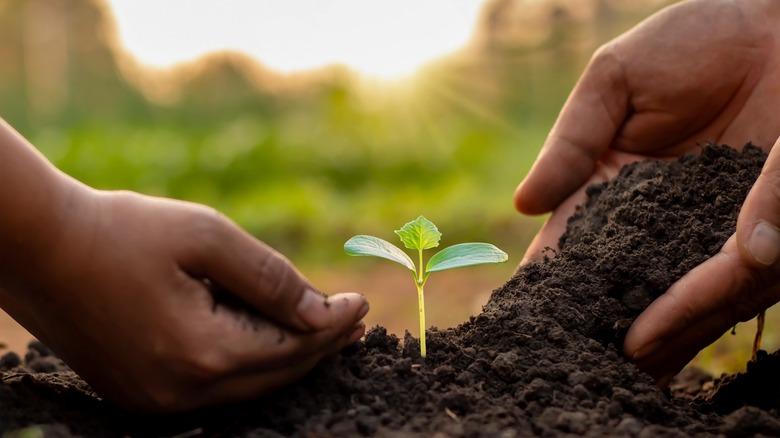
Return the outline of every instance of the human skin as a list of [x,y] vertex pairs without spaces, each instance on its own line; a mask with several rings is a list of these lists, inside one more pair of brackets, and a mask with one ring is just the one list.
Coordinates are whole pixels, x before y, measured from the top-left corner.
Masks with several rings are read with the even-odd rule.
[[675,159],[686,153],[697,151],[703,141],[740,147],[750,141],[771,154],[743,206],[735,234],[716,255],[680,279],[638,317],[628,332],[624,346],[625,354],[664,385],[702,349],[738,322],[745,321],[780,300],[780,181],[780,147],[776,147],[780,133],[780,9],[780,2],[769,0],[689,0],[660,11],[626,33],[601,47],[594,55],[565,104],[529,174],[515,191],[515,206],[522,214],[552,213],[526,252],[523,263],[539,259],[545,246],[555,248],[569,216],[586,200],[585,187],[613,178],[624,164],[645,159]]
[[[347,293],[324,297],[282,256],[212,209],[201,205],[125,192],[104,192],[87,187],[56,169],[7,123],[0,118],[0,306],[63,359],[102,396],[129,410],[148,412],[177,412],[266,395],[302,377],[322,358],[358,340],[366,330],[362,319],[369,305],[361,294]],[[244,304],[246,311],[214,299],[216,291]]]

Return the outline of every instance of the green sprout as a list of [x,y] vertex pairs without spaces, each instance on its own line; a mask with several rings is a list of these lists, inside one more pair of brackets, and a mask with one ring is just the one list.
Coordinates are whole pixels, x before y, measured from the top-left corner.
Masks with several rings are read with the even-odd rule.
[[434,255],[428,260],[427,266],[423,269],[423,250],[438,247],[441,234],[434,224],[422,216],[406,224],[399,230],[395,231],[400,237],[406,248],[418,251],[419,263],[417,268],[409,256],[402,250],[396,246],[382,239],[373,236],[359,235],[350,238],[343,247],[350,256],[375,256],[391,260],[405,266],[412,271],[417,289],[420,327],[420,348],[422,357],[426,357],[424,294],[424,286],[430,273],[457,268],[484,264],[501,263],[506,262],[508,258],[507,254],[493,245],[486,243],[462,243],[445,248]]

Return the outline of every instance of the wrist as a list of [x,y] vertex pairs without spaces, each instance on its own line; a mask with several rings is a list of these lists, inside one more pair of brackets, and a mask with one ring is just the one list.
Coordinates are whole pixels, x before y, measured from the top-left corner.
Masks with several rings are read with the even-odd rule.
[[93,190],[61,172],[50,163],[19,134],[0,120],[0,150],[3,158],[0,163],[0,288],[15,295],[26,294],[28,290],[37,290],[35,283],[45,276],[45,269],[57,252],[56,249],[73,229],[84,209]]

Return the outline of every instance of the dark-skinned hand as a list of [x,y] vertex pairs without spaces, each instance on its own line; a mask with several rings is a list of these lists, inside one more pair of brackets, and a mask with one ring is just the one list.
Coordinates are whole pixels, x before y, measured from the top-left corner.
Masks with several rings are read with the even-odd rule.
[[772,153],[740,213],[736,234],[717,255],[688,273],[640,315],[629,331],[624,346],[625,354],[664,385],[701,350],[738,322],[747,320],[780,300],[780,272],[777,261],[780,256],[780,151],[775,147],[780,130],[780,2],[772,0],[689,0],[662,10],[597,51],[566,102],[531,171],[515,192],[515,207],[524,214],[552,213],[527,251],[523,263],[540,258],[545,246],[555,247],[569,217],[586,199],[584,187],[613,178],[624,164],[645,159],[675,159],[688,152],[695,152],[703,141],[740,147],[749,141]]

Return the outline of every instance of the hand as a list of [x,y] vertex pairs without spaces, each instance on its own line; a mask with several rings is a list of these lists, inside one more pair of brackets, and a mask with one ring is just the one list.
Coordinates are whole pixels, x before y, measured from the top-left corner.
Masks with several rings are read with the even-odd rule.
[[525,215],[554,211],[528,249],[523,262],[540,258],[545,246],[555,247],[575,207],[586,202],[584,187],[613,178],[624,164],[648,158],[677,158],[684,153],[696,150],[698,142],[709,141],[740,147],[749,141],[768,150],[780,132],[780,98],[780,11],[780,3],[770,0],[745,2],[736,0],[692,0],[667,8],[601,48],[593,58],[563,108],[532,169],[515,193],[515,207]]
[[726,331],[739,322],[746,321],[780,301],[780,188],[780,139],[772,149],[760,176],[748,195],[738,218],[737,231],[716,255],[692,270],[649,306],[634,322],[627,335],[624,346],[626,355],[636,361],[637,365],[657,378],[660,385],[664,386],[703,348],[715,341]]
[[71,191],[67,223],[59,224],[64,232],[41,256],[25,265],[30,272],[13,275],[0,295],[4,308],[58,354],[101,395],[131,410],[171,412],[262,396],[303,376],[324,356],[360,339],[366,327],[361,321],[369,306],[360,294],[340,294],[324,298],[282,256],[247,234],[223,216],[204,206],[124,192],[100,192],[81,186]]
[[[530,246],[522,263],[540,258],[544,246],[555,247],[569,217],[586,199],[584,187],[613,178],[624,164],[648,158],[674,159],[697,148],[697,142],[708,141],[740,147],[749,141],[769,151],[780,133],[780,48],[780,3],[775,1],[692,0],[667,8],[603,47],[595,55],[562,110],[532,170],[515,192],[516,209],[528,215],[554,211]],[[690,272],[644,312],[630,329],[624,346],[626,354],[664,384],[698,352],[738,321],[749,319],[778,300],[777,253],[780,243],[771,231],[780,228],[780,157],[774,152],[745,204],[739,219],[737,235],[715,257]]]

